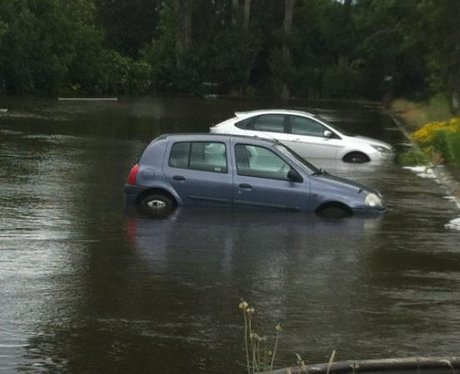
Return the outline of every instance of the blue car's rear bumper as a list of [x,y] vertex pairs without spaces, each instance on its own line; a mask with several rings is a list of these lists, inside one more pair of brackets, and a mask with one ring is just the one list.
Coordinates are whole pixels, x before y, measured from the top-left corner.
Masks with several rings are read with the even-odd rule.
[[144,190],[144,188],[137,186],[126,184],[124,188],[124,202],[127,204],[134,204],[138,202],[138,197]]

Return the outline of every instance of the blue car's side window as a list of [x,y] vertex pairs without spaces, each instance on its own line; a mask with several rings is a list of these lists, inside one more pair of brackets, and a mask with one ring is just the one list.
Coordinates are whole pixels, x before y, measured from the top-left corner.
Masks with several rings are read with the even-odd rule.
[[214,142],[179,142],[172,145],[169,160],[169,165],[170,167],[191,169],[221,173],[227,173],[228,168],[227,166],[226,147],[224,143]]
[[181,143],[176,143],[172,146],[170,154],[169,162],[169,166],[179,168],[189,168],[189,159],[191,144],[190,142],[179,142]]
[[237,170],[238,175],[283,180],[289,180],[287,176],[288,173],[291,168],[285,161],[269,149],[262,147],[243,144],[237,144],[235,147],[235,154]]

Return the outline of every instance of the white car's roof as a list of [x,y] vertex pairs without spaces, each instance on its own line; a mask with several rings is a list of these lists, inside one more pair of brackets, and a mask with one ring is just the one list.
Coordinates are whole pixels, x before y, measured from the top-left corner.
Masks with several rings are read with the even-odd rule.
[[286,114],[301,115],[311,117],[315,117],[315,115],[311,113],[304,111],[297,110],[283,109],[260,109],[262,110],[243,111],[239,111],[235,112],[235,116],[239,118],[244,118],[253,116],[257,115],[268,114]]

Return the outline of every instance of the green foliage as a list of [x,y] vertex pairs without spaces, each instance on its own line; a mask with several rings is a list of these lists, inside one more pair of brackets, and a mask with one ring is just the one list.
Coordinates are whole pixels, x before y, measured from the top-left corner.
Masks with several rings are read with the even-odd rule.
[[[460,95],[460,50],[457,45],[460,35],[457,25],[460,14],[460,2],[456,0],[365,0],[340,2],[333,0],[296,0],[290,35],[284,35],[284,1],[176,0],[0,0],[0,93],[50,93],[79,91],[96,94],[106,92],[122,93],[156,91],[202,93],[207,91],[203,84],[210,84],[222,93],[279,95],[281,86],[295,96],[319,98],[362,98],[381,99],[384,94],[417,98],[426,98],[437,92],[452,98]],[[249,23],[245,21],[244,4],[250,4]],[[191,17],[190,30],[180,22]],[[391,85],[384,78],[392,76]]]
[[4,34],[5,34],[8,29],[8,25],[0,20],[0,46],[1,44],[1,40]]
[[215,35],[214,40],[207,45],[207,48],[200,49],[198,52],[200,64],[199,68],[203,81],[217,82],[228,90],[234,89],[241,90],[246,83],[249,77],[249,73],[250,63],[254,60],[256,51],[254,43],[247,32],[239,27],[231,25],[229,27],[219,32]]
[[333,98],[354,97],[359,96],[359,89],[360,75],[353,67],[347,64],[341,64],[337,66],[333,65],[325,69],[323,81],[323,92],[325,96]]
[[[143,86],[135,80],[146,79],[145,74],[140,72],[139,64],[115,52],[103,47],[103,32],[95,25],[94,8],[93,0],[70,1],[62,0],[42,0],[38,1],[4,0],[0,3],[0,28],[2,32],[0,61],[1,83],[7,92],[18,93],[51,93],[80,91],[90,93],[115,92],[129,92],[131,88]],[[143,70],[149,70],[143,65]]]
[[455,133],[448,131],[439,131],[436,135],[433,143],[433,147],[441,156],[443,161],[452,164],[460,165],[460,131]]
[[155,37],[157,30],[160,15],[158,10],[162,2],[161,0],[130,0],[126,1],[114,0],[95,0],[97,14],[97,18],[105,32],[105,37],[108,47],[112,48],[122,54],[134,58],[138,58],[142,49]]
[[174,3],[164,3],[160,9],[160,22],[158,26],[158,37],[144,47],[142,54],[144,59],[151,67],[151,77],[155,89],[162,91],[172,91],[177,90],[176,82],[180,82],[180,75],[177,71],[176,56],[176,34],[178,26],[178,20],[176,16],[177,12],[177,8]]
[[383,83],[385,77],[389,76],[393,77],[391,90],[398,96],[410,95],[414,94],[425,95],[425,67],[423,57],[426,52],[425,34],[419,30],[419,24],[422,17],[417,8],[417,0],[407,0],[403,1],[393,0],[382,1],[374,0],[360,0],[352,15],[358,37],[354,52],[359,59],[359,63],[364,76],[363,94],[367,97],[380,98],[384,89]]
[[445,141],[446,147],[445,156],[446,154],[446,159],[452,164],[460,165],[460,133],[457,133],[453,134],[447,134]]
[[409,166],[428,165],[430,162],[430,157],[419,148],[415,147],[413,147],[407,151],[401,154],[398,159],[398,162],[403,165]]
[[418,6],[419,13],[423,15],[422,24],[425,38],[425,42],[429,48],[425,56],[429,72],[429,80],[434,90],[439,91],[448,91],[455,88],[459,91],[460,79],[460,52],[458,46],[458,41],[460,37],[460,30],[458,27],[458,20],[460,16],[460,3],[456,0],[420,0]]

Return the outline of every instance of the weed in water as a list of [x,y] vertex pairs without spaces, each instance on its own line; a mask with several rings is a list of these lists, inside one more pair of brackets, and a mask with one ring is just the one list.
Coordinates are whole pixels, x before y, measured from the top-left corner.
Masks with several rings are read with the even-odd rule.
[[275,327],[275,339],[272,350],[268,348],[268,337],[259,335],[254,329],[253,321],[256,310],[245,301],[241,300],[239,308],[243,315],[244,321],[244,345],[245,349],[247,370],[248,374],[252,374],[266,370],[273,370],[273,368],[278,347],[279,338],[282,331],[282,326],[278,323]]

